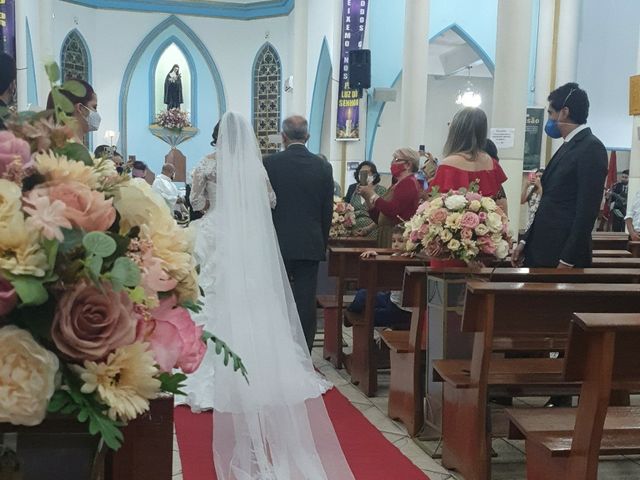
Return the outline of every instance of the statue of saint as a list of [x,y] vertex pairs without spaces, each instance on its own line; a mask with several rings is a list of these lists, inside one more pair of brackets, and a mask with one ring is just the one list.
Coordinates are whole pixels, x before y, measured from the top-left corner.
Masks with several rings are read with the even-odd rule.
[[181,105],[183,102],[183,97],[181,79],[181,75],[179,71],[179,65],[175,64],[167,75],[164,84],[164,102],[167,106],[167,110],[176,109],[180,109]]

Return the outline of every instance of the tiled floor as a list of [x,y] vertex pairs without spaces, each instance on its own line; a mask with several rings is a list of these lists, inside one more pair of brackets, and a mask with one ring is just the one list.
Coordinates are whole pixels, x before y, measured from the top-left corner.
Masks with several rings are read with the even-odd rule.
[[[371,423],[410,460],[432,480],[462,480],[461,476],[442,467],[440,463],[429,456],[423,449],[420,444],[409,437],[403,425],[390,419],[387,415],[389,372],[381,371],[378,378],[379,387],[377,397],[369,398],[349,382],[349,374],[344,370],[337,370],[322,358],[322,333],[318,334],[312,356],[316,368],[332,382]],[[512,441],[497,437],[492,444],[493,449],[498,455],[492,459],[492,480],[525,480],[524,441]],[[603,480],[636,480],[640,478],[640,457],[624,457],[620,456],[600,461],[598,479]],[[182,473],[177,444],[174,436],[174,473],[173,480],[182,480]],[[519,399],[515,402],[524,406],[533,406],[540,399]],[[351,344],[350,329],[345,329],[344,334],[346,343]],[[437,443],[422,443],[422,447],[433,449]],[[640,398],[634,398],[633,403],[640,402]]]

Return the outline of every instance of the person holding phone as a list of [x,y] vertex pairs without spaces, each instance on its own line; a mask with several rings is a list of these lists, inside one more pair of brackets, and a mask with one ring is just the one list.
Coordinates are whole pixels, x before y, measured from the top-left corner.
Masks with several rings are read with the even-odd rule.
[[377,234],[377,225],[371,217],[369,210],[362,196],[357,191],[357,186],[367,186],[372,185],[376,194],[383,197],[387,189],[380,184],[380,176],[374,163],[369,161],[364,161],[359,164],[354,173],[355,183],[350,186],[345,201],[349,202],[354,208],[355,218],[355,222],[353,231],[356,236],[371,238],[376,238]]
[[542,194],[541,178],[544,172],[544,169],[540,168],[535,171],[529,172],[525,185],[523,185],[521,197],[521,204],[528,204],[528,220],[524,231],[528,230],[532,223],[538,208]]

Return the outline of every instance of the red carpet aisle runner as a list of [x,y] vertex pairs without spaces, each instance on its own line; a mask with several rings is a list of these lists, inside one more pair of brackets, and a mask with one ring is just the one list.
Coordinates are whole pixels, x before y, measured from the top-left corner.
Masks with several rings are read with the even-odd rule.
[[[424,473],[416,467],[367,420],[335,387],[324,396],[326,407],[333,423],[349,464],[357,480],[428,480]],[[184,480],[215,480],[216,476],[214,471],[211,446],[212,442],[212,426],[211,413],[193,414],[187,407],[181,406],[175,409],[175,426],[180,453]]]

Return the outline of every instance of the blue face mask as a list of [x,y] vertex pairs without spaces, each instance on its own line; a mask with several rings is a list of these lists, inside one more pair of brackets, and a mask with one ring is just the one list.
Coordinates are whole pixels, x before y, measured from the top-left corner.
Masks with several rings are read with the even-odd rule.
[[545,133],[550,137],[556,139],[563,137],[559,128],[557,120],[556,120],[549,118],[546,123],[545,126]]

